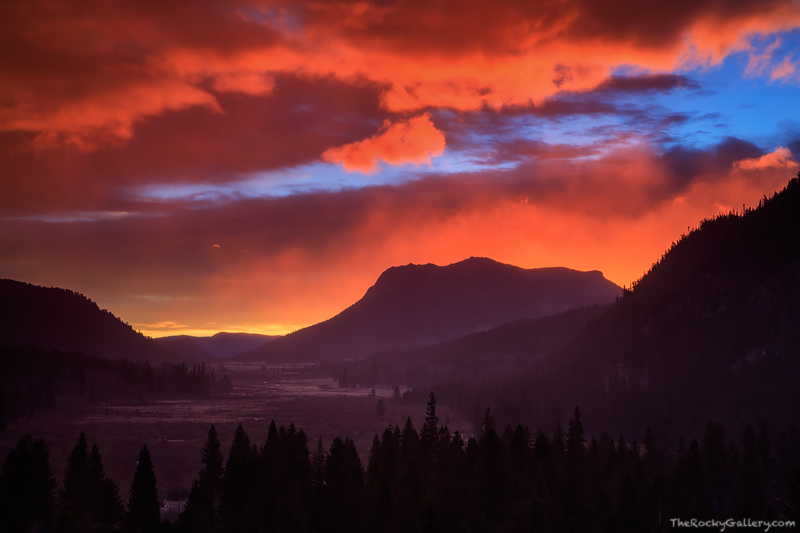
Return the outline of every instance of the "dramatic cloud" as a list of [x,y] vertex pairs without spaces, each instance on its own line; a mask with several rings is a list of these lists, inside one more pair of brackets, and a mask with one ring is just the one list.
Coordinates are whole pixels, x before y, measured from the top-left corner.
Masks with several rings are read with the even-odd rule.
[[431,115],[427,113],[408,120],[392,124],[387,121],[382,127],[380,132],[373,137],[326,151],[322,157],[327,161],[341,164],[348,172],[358,170],[367,173],[375,172],[379,159],[391,164],[416,163],[430,163],[432,157],[441,155],[445,148],[445,136],[431,123]]
[[131,0],[6,0],[0,8],[0,182],[0,276],[79,290],[149,333],[226,330],[280,332],[325,319],[358,299],[385,267],[412,262],[448,263],[478,254],[526,267],[561,265],[602,271],[621,285],[636,280],[678,235],[704,218],[752,203],[781,186],[797,168],[797,137],[800,10],[793,0],[698,0],[684,6],[665,1],[484,2],[475,0],[424,2],[337,0],[326,2],[267,0],[138,2]]
[[[714,1],[701,1],[679,9],[671,2],[624,2],[615,9],[595,0],[561,3],[515,2],[489,8],[484,2],[377,3],[359,2],[220,4],[182,1],[145,6],[136,2],[60,2],[15,0],[3,3],[1,29],[6,50],[16,50],[0,61],[9,83],[3,84],[0,126],[3,130],[35,132],[34,144],[39,150],[65,144],[86,150],[129,139],[138,120],[196,106],[223,113],[217,98],[222,93],[265,95],[273,90],[272,74],[293,72],[350,79],[365,77],[386,86],[381,102],[391,111],[411,111],[436,106],[470,109],[542,102],[556,92],[589,90],[606,82],[616,66],[630,65],[661,72],[689,64],[718,65],[730,52],[748,49],[750,37],[799,27],[800,14],[794,1],[728,2],[723,9]],[[771,72],[774,78],[789,76],[791,66],[787,62]]]

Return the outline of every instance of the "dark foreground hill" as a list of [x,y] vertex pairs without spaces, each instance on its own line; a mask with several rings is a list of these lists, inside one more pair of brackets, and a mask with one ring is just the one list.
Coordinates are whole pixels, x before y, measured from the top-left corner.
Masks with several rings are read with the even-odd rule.
[[147,360],[152,363],[167,361],[191,360],[159,345],[142,335],[108,311],[100,309],[93,301],[78,293],[65,289],[39,286],[2,278],[0,282],[0,344],[27,346],[33,344],[47,350],[74,351],[113,359],[122,358]]
[[279,362],[325,361],[364,357],[388,349],[407,349],[452,339],[519,319],[542,317],[577,307],[612,302],[620,293],[620,287],[605,279],[599,271],[581,272],[564,268],[525,269],[482,258],[472,258],[448,266],[424,265],[410,265],[390,268],[382,274],[361,300],[331,319],[290,334],[241,356],[246,359]]
[[741,214],[730,214],[704,221],[698,229],[681,238],[623,298],[575,345],[560,380],[567,394],[584,398],[580,405],[597,405],[609,419],[607,425],[621,425],[625,420],[655,418],[696,427],[709,419],[754,422],[762,418],[779,422],[797,421],[800,410],[800,298],[800,182],[796,177],[779,193]]
[[208,359],[213,358],[228,358],[264,345],[277,338],[277,336],[243,333],[220,332],[212,336],[206,337],[183,335],[163,337],[155,339],[158,344],[177,352],[196,358]]

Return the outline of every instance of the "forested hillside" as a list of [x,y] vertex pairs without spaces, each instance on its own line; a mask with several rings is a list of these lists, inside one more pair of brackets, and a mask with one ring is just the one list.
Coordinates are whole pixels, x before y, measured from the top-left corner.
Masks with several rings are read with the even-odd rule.
[[96,303],[83,295],[67,289],[52,287],[43,287],[3,278],[0,282],[0,344],[25,346],[30,343],[48,350],[73,351],[109,358],[122,358],[146,360],[158,364],[162,362],[197,361],[163,347],[139,333],[107,310],[101,310]]

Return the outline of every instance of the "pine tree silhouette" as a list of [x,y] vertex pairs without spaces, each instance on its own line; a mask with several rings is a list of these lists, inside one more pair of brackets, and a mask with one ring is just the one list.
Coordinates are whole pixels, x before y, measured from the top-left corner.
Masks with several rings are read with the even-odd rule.
[[216,521],[222,487],[222,480],[224,472],[221,444],[214,425],[212,424],[208,431],[208,435],[203,447],[202,460],[203,466],[193,484],[185,507],[180,516],[180,523],[192,531],[210,531]]
[[42,438],[36,441],[29,435],[20,439],[15,447],[8,455],[0,471],[0,524],[4,531],[50,531],[54,525],[55,505],[55,491],[56,485],[49,461],[49,452]]
[[105,531],[113,530],[116,524],[122,521],[124,514],[124,507],[120,498],[118,485],[113,481],[105,477],[104,468],[98,446],[94,444],[88,458],[88,481],[90,489],[89,502],[89,513],[96,528]]
[[89,528],[90,519],[89,512],[90,489],[89,476],[89,453],[87,440],[85,435],[82,431],[79,436],[78,441],[69,455],[65,469],[63,482],[64,488],[59,494],[59,529],[68,530],[85,530]]
[[156,484],[156,479],[149,451],[146,444],[140,450],[138,463],[130,490],[130,497],[128,505],[129,512],[127,518],[128,525],[132,531],[141,533],[156,531],[160,528],[160,508]]
[[420,432],[420,439],[423,450],[430,451],[436,439],[438,432],[438,425],[439,419],[436,415],[436,398],[434,393],[432,390],[429,394],[429,400],[427,404],[425,421]]

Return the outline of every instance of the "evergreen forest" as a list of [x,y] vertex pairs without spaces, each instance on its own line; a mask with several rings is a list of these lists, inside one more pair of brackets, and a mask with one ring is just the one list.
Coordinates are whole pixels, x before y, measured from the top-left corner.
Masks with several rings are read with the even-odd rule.
[[157,531],[216,532],[237,531],[347,532],[356,531],[500,531],[655,532],[674,528],[677,520],[716,520],[734,527],[755,519],[768,521],[772,531],[793,530],[800,511],[800,438],[794,426],[773,432],[764,424],[731,429],[709,420],[702,439],[665,449],[649,427],[641,440],[608,434],[588,438],[578,406],[564,429],[559,423],[551,434],[518,426],[497,430],[490,408],[485,410],[479,435],[462,435],[439,423],[434,392],[430,392],[424,424],[417,430],[409,417],[402,426],[391,425],[375,437],[365,465],[349,437],[336,437],[326,447],[321,438],[312,444],[302,428],[269,425],[264,442],[253,441],[240,423],[226,456],[213,424],[202,449],[202,463],[180,517],[172,522],[160,519],[157,481],[146,443],[141,449],[130,490],[125,494],[104,474],[101,452],[81,433],[69,457],[63,480],[57,483],[52,474],[46,442],[24,436],[6,458],[0,471],[0,511],[5,531]]

